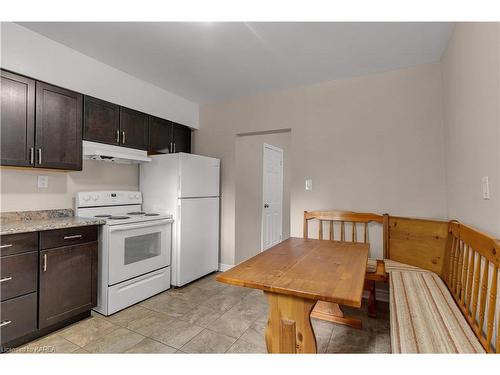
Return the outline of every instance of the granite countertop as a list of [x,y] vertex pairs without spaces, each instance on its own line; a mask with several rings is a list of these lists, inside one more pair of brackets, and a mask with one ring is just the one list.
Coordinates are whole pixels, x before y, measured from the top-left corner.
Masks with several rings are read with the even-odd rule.
[[0,213],[0,235],[4,235],[40,231],[65,228],[104,224],[105,220],[93,218],[87,218],[74,216],[73,210],[69,209],[60,209],[56,210],[26,211]]

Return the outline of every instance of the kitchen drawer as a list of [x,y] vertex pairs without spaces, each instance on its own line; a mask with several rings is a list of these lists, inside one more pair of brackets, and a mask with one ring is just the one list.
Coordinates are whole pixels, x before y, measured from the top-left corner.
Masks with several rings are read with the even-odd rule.
[[4,256],[36,251],[38,250],[38,232],[31,232],[27,233],[15,234],[8,235],[4,235],[0,236],[0,256]]
[[0,260],[0,296],[2,301],[15,297],[33,292],[37,290],[38,252],[32,252],[23,254],[1,257]]
[[40,232],[40,250],[46,249],[78,244],[97,241],[97,226],[83,226],[81,227],[74,227]]
[[37,293],[33,293],[8,300],[0,303],[0,344],[6,343],[23,336],[36,330],[37,326]]

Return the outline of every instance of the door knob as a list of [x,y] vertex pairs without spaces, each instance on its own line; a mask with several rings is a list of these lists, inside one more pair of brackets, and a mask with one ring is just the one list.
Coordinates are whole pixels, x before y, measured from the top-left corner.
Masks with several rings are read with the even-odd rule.
[[264,204],[264,208],[269,208],[269,204]]

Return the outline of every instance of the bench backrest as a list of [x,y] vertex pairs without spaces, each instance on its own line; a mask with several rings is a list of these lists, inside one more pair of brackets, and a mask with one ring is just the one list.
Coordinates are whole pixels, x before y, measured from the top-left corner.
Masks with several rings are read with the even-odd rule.
[[389,241],[387,251],[387,258],[393,260],[435,272],[443,278],[446,253],[446,246],[448,235],[448,221],[418,219],[390,216],[388,220],[388,233]]
[[[303,238],[309,238],[309,221],[314,220],[318,220],[318,239],[324,239],[324,223],[328,223],[328,239],[333,240],[359,242],[368,243],[368,225],[373,222],[378,223],[383,225],[383,247],[384,257],[386,256],[387,236],[387,227],[388,215],[380,215],[372,213],[358,213],[349,211],[332,210],[328,211],[304,211],[304,217]],[[340,226],[339,237],[335,238],[334,224],[336,223]],[[361,242],[357,233],[361,226],[362,234],[362,240]],[[350,226],[350,232],[348,229]]]
[[[500,261],[500,243],[492,237],[456,221],[450,221],[449,226],[449,239],[447,244],[444,279],[457,304],[483,346],[487,352],[495,352],[500,353],[500,308],[497,300],[498,288],[498,277]],[[494,329],[496,324],[496,336]]]

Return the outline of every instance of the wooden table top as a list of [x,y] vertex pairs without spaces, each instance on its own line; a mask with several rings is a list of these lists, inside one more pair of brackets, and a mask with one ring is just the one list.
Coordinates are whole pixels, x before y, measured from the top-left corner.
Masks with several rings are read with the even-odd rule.
[[224,283],[310,299],[327,301],[360,308],[362,296],[369,248],[369,244],[298,238],[289,238],[281,243],[257,255],[252,258],[217,276],[216,280]]

